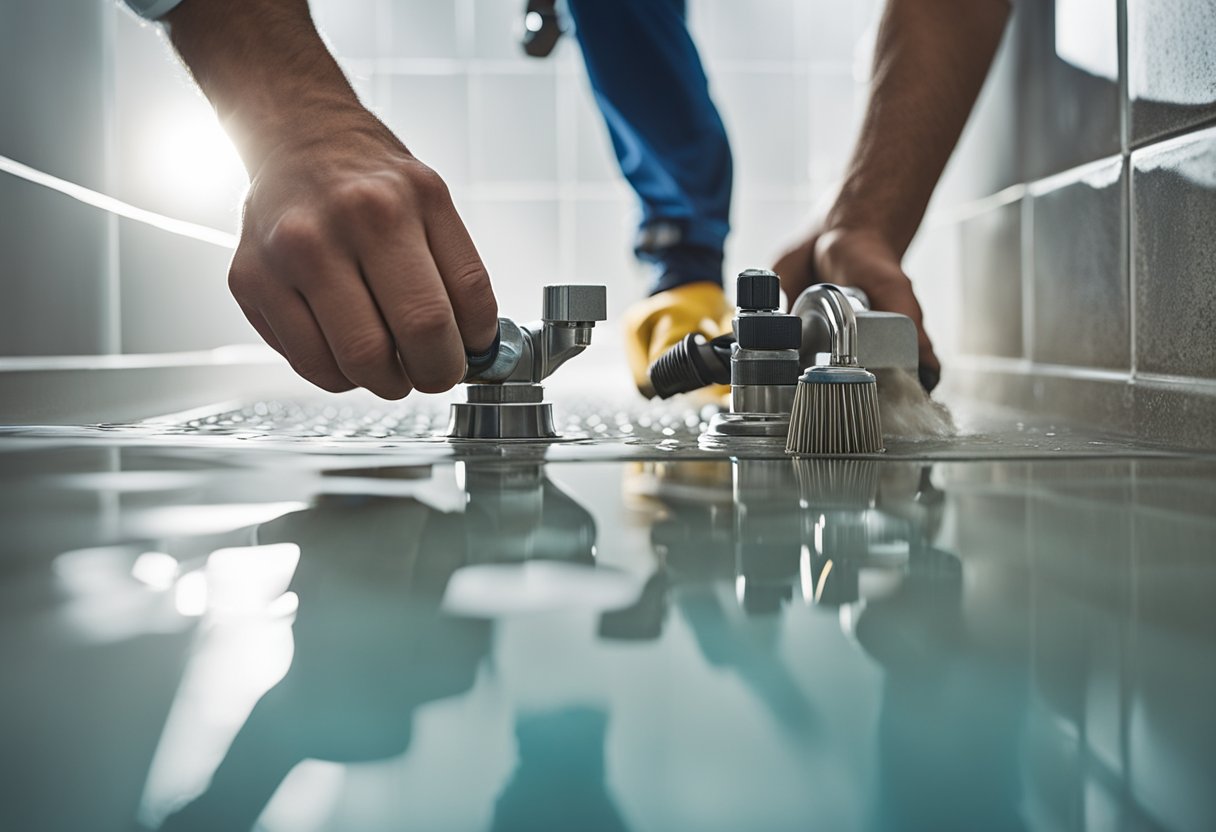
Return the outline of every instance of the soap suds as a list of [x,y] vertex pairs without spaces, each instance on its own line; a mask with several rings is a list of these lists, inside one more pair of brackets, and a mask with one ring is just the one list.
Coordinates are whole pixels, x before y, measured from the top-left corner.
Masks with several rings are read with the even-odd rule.
[[949,410],[942,404],[930,398],[921,385],[915,373],[902,369],[880,369],[874,371],[877,381],[881,421],[884,435],[913,439],[945,438],[957,435],[957,429]]

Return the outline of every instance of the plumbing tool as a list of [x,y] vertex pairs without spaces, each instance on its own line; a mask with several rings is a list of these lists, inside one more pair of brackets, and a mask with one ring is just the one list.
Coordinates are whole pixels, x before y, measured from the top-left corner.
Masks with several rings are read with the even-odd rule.
[[[801,340],[801,321],[794,316],[780,313],[780,280],[774,272],[763,270],[745,270],[737,278],[738,312],[732,323],[736,343],[730,346],[731,412],[715,414],[699,442],[704,448],[729,449],[743,447],[780,447],[788,433],[788,421],[801,365],[798,351]],[[691,359],[700,350],[688,349],[685,354]]]
[[857,357],[857,322],[852,304],[840,288],[831,284],[819,284],[809,288],[804,295],[820,306],[830,329],[831,347],[829,364],[812,366],[799,379],[790,417],[786,449],[788,453],[802,455],[832,455],[876,453],[884,450],[875,376],[860,366]]
[[[710,340],[698,332],[690,334],[657,359],[648,372],[657,395],[663,399],[714,384],[729,384],[731,379],[730,357],[737,337],[733,332]],[[863,291],[854,287],[841,287],[854,311],[858,334],[855,344],[859,364],[871,369],[901,368],[916,373],[918,366],[917,335],[915,325],[911,319],[899,313],[874,311],[869,308],[869,300]],[[831,330],[822,306],[807,289],[797,298],[789,313],[801,319],[800,366],[805,368],[821,363],[818,356],[831,351]]]
[[606,287],[591,285],[551,285],[543,287],[543,320],[522,326],[507,318],[500,318],[495,342],[484,354],[469,354],[466,376],[467,401],[452,403],[448,434],[449,438],[499,441],[556,440],[561,438],[554,426],[551,403],[545,402],[542,381],[589,345],[595,322],[606,320]]

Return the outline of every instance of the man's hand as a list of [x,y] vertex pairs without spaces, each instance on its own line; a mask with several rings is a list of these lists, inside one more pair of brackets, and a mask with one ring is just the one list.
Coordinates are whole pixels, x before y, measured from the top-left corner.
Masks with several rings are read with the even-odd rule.
[[900,266],[899,258],[891,247],[875,232],[834,230],[816,233],[781,256],[774,267],[782,282],[782,286],[791,304],[805,288],[816,283],[825,282],[860,288],[870,298],[872,309],[899,313],[910,317],[917,326],[921,383],[930,391],[940,377],[941,366],[923,325],[923,314],[910,280]]
[[482,351],[494,341],[498,313],[488,276],[439,176],[412,156],[369,114],[362,125],[321,130],[318,137],[272,151],[257,172],[248,198],[242,235],[228,279],[232,293],[257,331],[304,378],[330,392],[361,386],[386,399],[400,399],[413,388],[434,393],[453,387],[463,377],[465,349]]
[[822,281],[857,286],[866,292],[876,310],[899,312],[912,318],[918,329],[921,382],[931,390],[940,376],[940,366],[923,326],[921,310],[900,262],[922,220],[931,195],[961,133],[1000,42],[1010,11],[1008,0],[887,0],[877,39],[870,96],[860,134],[840,190],[821,227],[780,258],[775,268],[792,303],[805,286]]
[[497,307],[487,273],[440,177],[422,163],[361,104],[314,28],[306,0],[186,0],[165,17],[170,37],[235,141],[252,179],[241,237],[228,280],[237,302],[260,335],[286,358],[301,376],[329,391],[362,386],[385,398],[401,398],[414,389],[440,392],[457,384],[465,372],[465,352],[483,352],[496,338]]

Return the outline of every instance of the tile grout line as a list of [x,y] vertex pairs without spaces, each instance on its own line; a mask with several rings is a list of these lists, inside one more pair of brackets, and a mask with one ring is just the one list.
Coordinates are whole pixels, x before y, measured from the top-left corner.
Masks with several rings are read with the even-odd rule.
[[1130,158],[1130,97],[1128,80],[1130,39],[1126,4],[1125,0],[1117,4],[1119,114],[1123,180],[1121,189],[1122,215],[1120,219],[1123,236],[1120,254],[1128,300],[1128,324],[1129,370],[1134,378],[1137,369],[1137,308],[1138,304],[1137,277],[1132,252],[1135,228],[1132,175],[1133,171]]
[[[115,54],[117,37],[116,14],[122,13],[112,3],[109,8],[104,9],[101,34],[102,68],[101,77],[104,101],[105,122],[103,126],[103,160],[105,189],[116,192],[119,160],[116,114],[117,110],[117,76]],[[106,218],[106,253],[104,269],[104,298],[102,311],[103,351],[110,354],[118,354],[122,352],[121,241],[119,219],[116,213],[108,212]]]

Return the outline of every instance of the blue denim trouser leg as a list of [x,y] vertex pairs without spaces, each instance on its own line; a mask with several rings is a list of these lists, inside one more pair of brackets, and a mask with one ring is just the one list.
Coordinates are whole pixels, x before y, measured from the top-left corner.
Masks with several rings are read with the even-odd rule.
[[658,267],[652,293],[699,280],[721,283],[723,247],[729,228],[732,162],[726,131],[711,97],[700,58],[686,25],[685,0],[568,0],[592,88],[608,127],[620,168],[642,202],[642,220],[635,253]]

